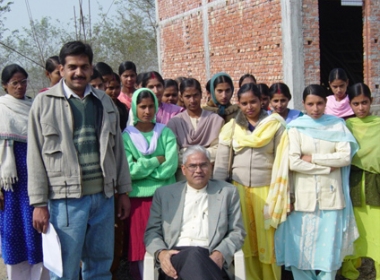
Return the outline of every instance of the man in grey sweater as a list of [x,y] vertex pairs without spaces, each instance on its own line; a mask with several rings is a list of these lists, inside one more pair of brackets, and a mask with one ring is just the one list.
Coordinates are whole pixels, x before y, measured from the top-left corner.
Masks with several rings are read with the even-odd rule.
[[74,41],[64,45],[60,52],[61,67],[60,71],[62,79],[59,83],[36,97],[29,116],[27,161],[28,167],[28,192],[31,205],[35,207],[33,215],[33,227],[40,232],[46,232],[50,222],[56,230],[61,242],[63,266],[63,277],[51,273],[51,279],[77,279],[79,272],[79,264],[82,260],[82,279],[111,279],[110,269],[113,259],[114,237],[114,193],[116,188],[118,195],[118,217],[123,220],[129,216],[130,204],[127,192],[132,191],[128,165],[123,146],[119,125],[118,111],[111,99],[104,92],[92,88],[89,83],[92,72],[92,62],[93,54],[90,46],[79,41]]

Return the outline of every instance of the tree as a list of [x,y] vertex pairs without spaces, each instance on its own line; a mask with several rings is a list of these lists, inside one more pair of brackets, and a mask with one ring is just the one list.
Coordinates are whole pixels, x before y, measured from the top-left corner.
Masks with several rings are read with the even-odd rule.
[[[4,0],[0,0],[0,41],[1,43],[2,36],[2,32],[7,29],[4,28],[4,24],[2,20],[3,19],[5,19],[4,14],[10,11],[10,7],[13,2],[8,2],[4,3]],[[0,67],[5,63],[6,59],[5,57],[1,56],[0,57]]]
[[[103,21],[95,23],[90,29],[89,18],[82,16],[78,20],[74,18],[71,23],[65,26],[58,20],[54,21],[48,17],[36,20],[27,28],[23,28],[22,31],[15,31],[9,36],[0,41],[0,68],[9,63],[18,63],[29,73],[28,95],[34,95],[42,88],[48,86],[49,82],[44,75],[45,60],[52,55],[58,55],[61,47],[66,42],[79,39],[88,43],[92,46],[94,53],[94,62],[102,61],[108,63],[116,72],[121,62],[128,60],[134,61],[139,72],[151,70],[157,70],[157,59],[155,27],[155,9],[153,0],[129,0],[127,8],[124,1],[116,2],[117,10],[117,15],[110,18],[100,9],[100,15]],[[78,32],[76,26],[80,26],[82,31]]]
[[28,90],[28,94],[32,96],[38,93],[40,89],[49,85],[49,82],[45,76],[44,73],[45,62],[48,57],[58,54],[62,45],[67,41],[74,40],[73,35],[67,32],[57,20],[55,25],[49,17],[45,17],[38,21],[34,21],[33,26],[34,27],[24,28],[22,32],[16,30],[2,42],[3,49],[2,52],[2,56],[7,57],[6,64],[17,63],[23,67],[27,72],[29,76]]
[[92,35],[91,41],[96,57],[96,61],[103,61],[111,65],[116,73],[120,63],[126,60],[133,61],[137,66],[139,72],[153,70],[157,70],[158,64],[157,60],[156,35],[155,21],[153,18],[155,11],[154,1],[150,0],[130,0],[127,7],[124,2],[118,2],[117,5],[118,12],[116,18],[111,18],[104,14],[100,14],[104,21],[94,25]]
[[[3,14],[10,11],[10,7],[13,2],[5,2],[4,4],[4,0],[0,0],[0,18],[3,19],[4,19]],[[0,30],[3,31],[4,31],[4,25],[2,21],[0,19]],[[0,39],[2,38],[2,34],[0,31]]]

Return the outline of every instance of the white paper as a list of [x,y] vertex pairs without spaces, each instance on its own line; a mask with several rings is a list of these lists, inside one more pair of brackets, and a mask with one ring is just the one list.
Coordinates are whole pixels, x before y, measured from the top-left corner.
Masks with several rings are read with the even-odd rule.
[[63,277],[63,270],[62,259],[61,244],[58,236],[52,224],[50,222],[47,232],[44,234],[42,234],[43,256],[43,262],[45,267],[59,277]]

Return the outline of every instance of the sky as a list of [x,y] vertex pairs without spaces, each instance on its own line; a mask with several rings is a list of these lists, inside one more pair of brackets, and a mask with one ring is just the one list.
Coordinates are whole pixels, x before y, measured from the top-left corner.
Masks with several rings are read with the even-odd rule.
[[[76,15],[79,19],[79,0],[28,0],[33,20],[39,20],[43,17],[51,17],[54,23],[57,18],[64,23],[70,22],[74,17],[74,10],[73,8],[75,5]],[[7,2],[12,1],[11,10],[3,15],[7,19],[2,21],[5,25],[5,28],[10,30],[4,34],[6,35],[12,31],[18,29],[21,31],[23,27],[29,27],[29,17],[26,2],[25,0],[7,0],[3,2]],[[113,0],[91,0],[90,4],[91,6],[91,20],[93,24],[101,19],[98,17],[99,7],[102,7],[105,14],[109,9],[108,15],[116,14],[116,6]],[[83,12],[86,17],[89,13],[88,0],[82,0]]]

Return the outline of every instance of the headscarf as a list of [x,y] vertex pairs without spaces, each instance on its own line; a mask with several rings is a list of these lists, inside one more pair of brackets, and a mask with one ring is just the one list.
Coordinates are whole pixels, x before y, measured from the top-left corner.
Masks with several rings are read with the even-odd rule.
[[134,92],[134,93],[132,97],[132,103],[131,105],[133,117],[133,125],[136,125],[137,121],[142,121],[138,119],[137,112],[137,99],[140,94],[145,91],[147,91],[151,93],[152,94],[155,105],[155,115],[153,119],[152,118],[152,123],[156,123],[156,115],[158,111],[158,102],[157,98],[154,93],[154,92],[147,88],[141,88]]
[[128,133],[131,139],[137,150],[143,155],[148,155],[152,154],[156,150],[157,146],[158,139],[162,131],[165,127],[165,125],[156,122],[156,117],[153,118],[152,121],[155,125],[153,129],[153,135],[151,139],[150,143],[148,143],[145,137],[135,126],[139,120],[137,114],[137,101],[138,97],[141,93],[145,91],[149,91],[152,95],[154,100],[155,106],[155,114],[157,113],[158,107],[158,101],[154,93],[150,90],[146,88],[141,88],[134,93],[132,99],[133,126],[127,126],[124,132]]
[[[215,94],[215,90],[214,85],[215,80],[221,76],[225,76],[231,79],[232,80],[230,76],[226,73],[222,72],[219,72],[212,77],[210,84],[210,91],[212,100],[215,105],[219,108],[218,113],[220,116],[224,116],[225,114],[225,110],[229,105],[230,104],[222,105],[217,101]],[[231,89],[233,95],[234,89],[233,83]]]
[[0,97],[0,169],[0,187],[4,188],[5,191],[12,190],[13,192],[12,184],[16,183],[18,179],[13,146],[14,141],[27,143],[27,128],[29,112],[32,104],[32,100],[27,98],[23,99],[18,99],[8,94],[7,95]]

